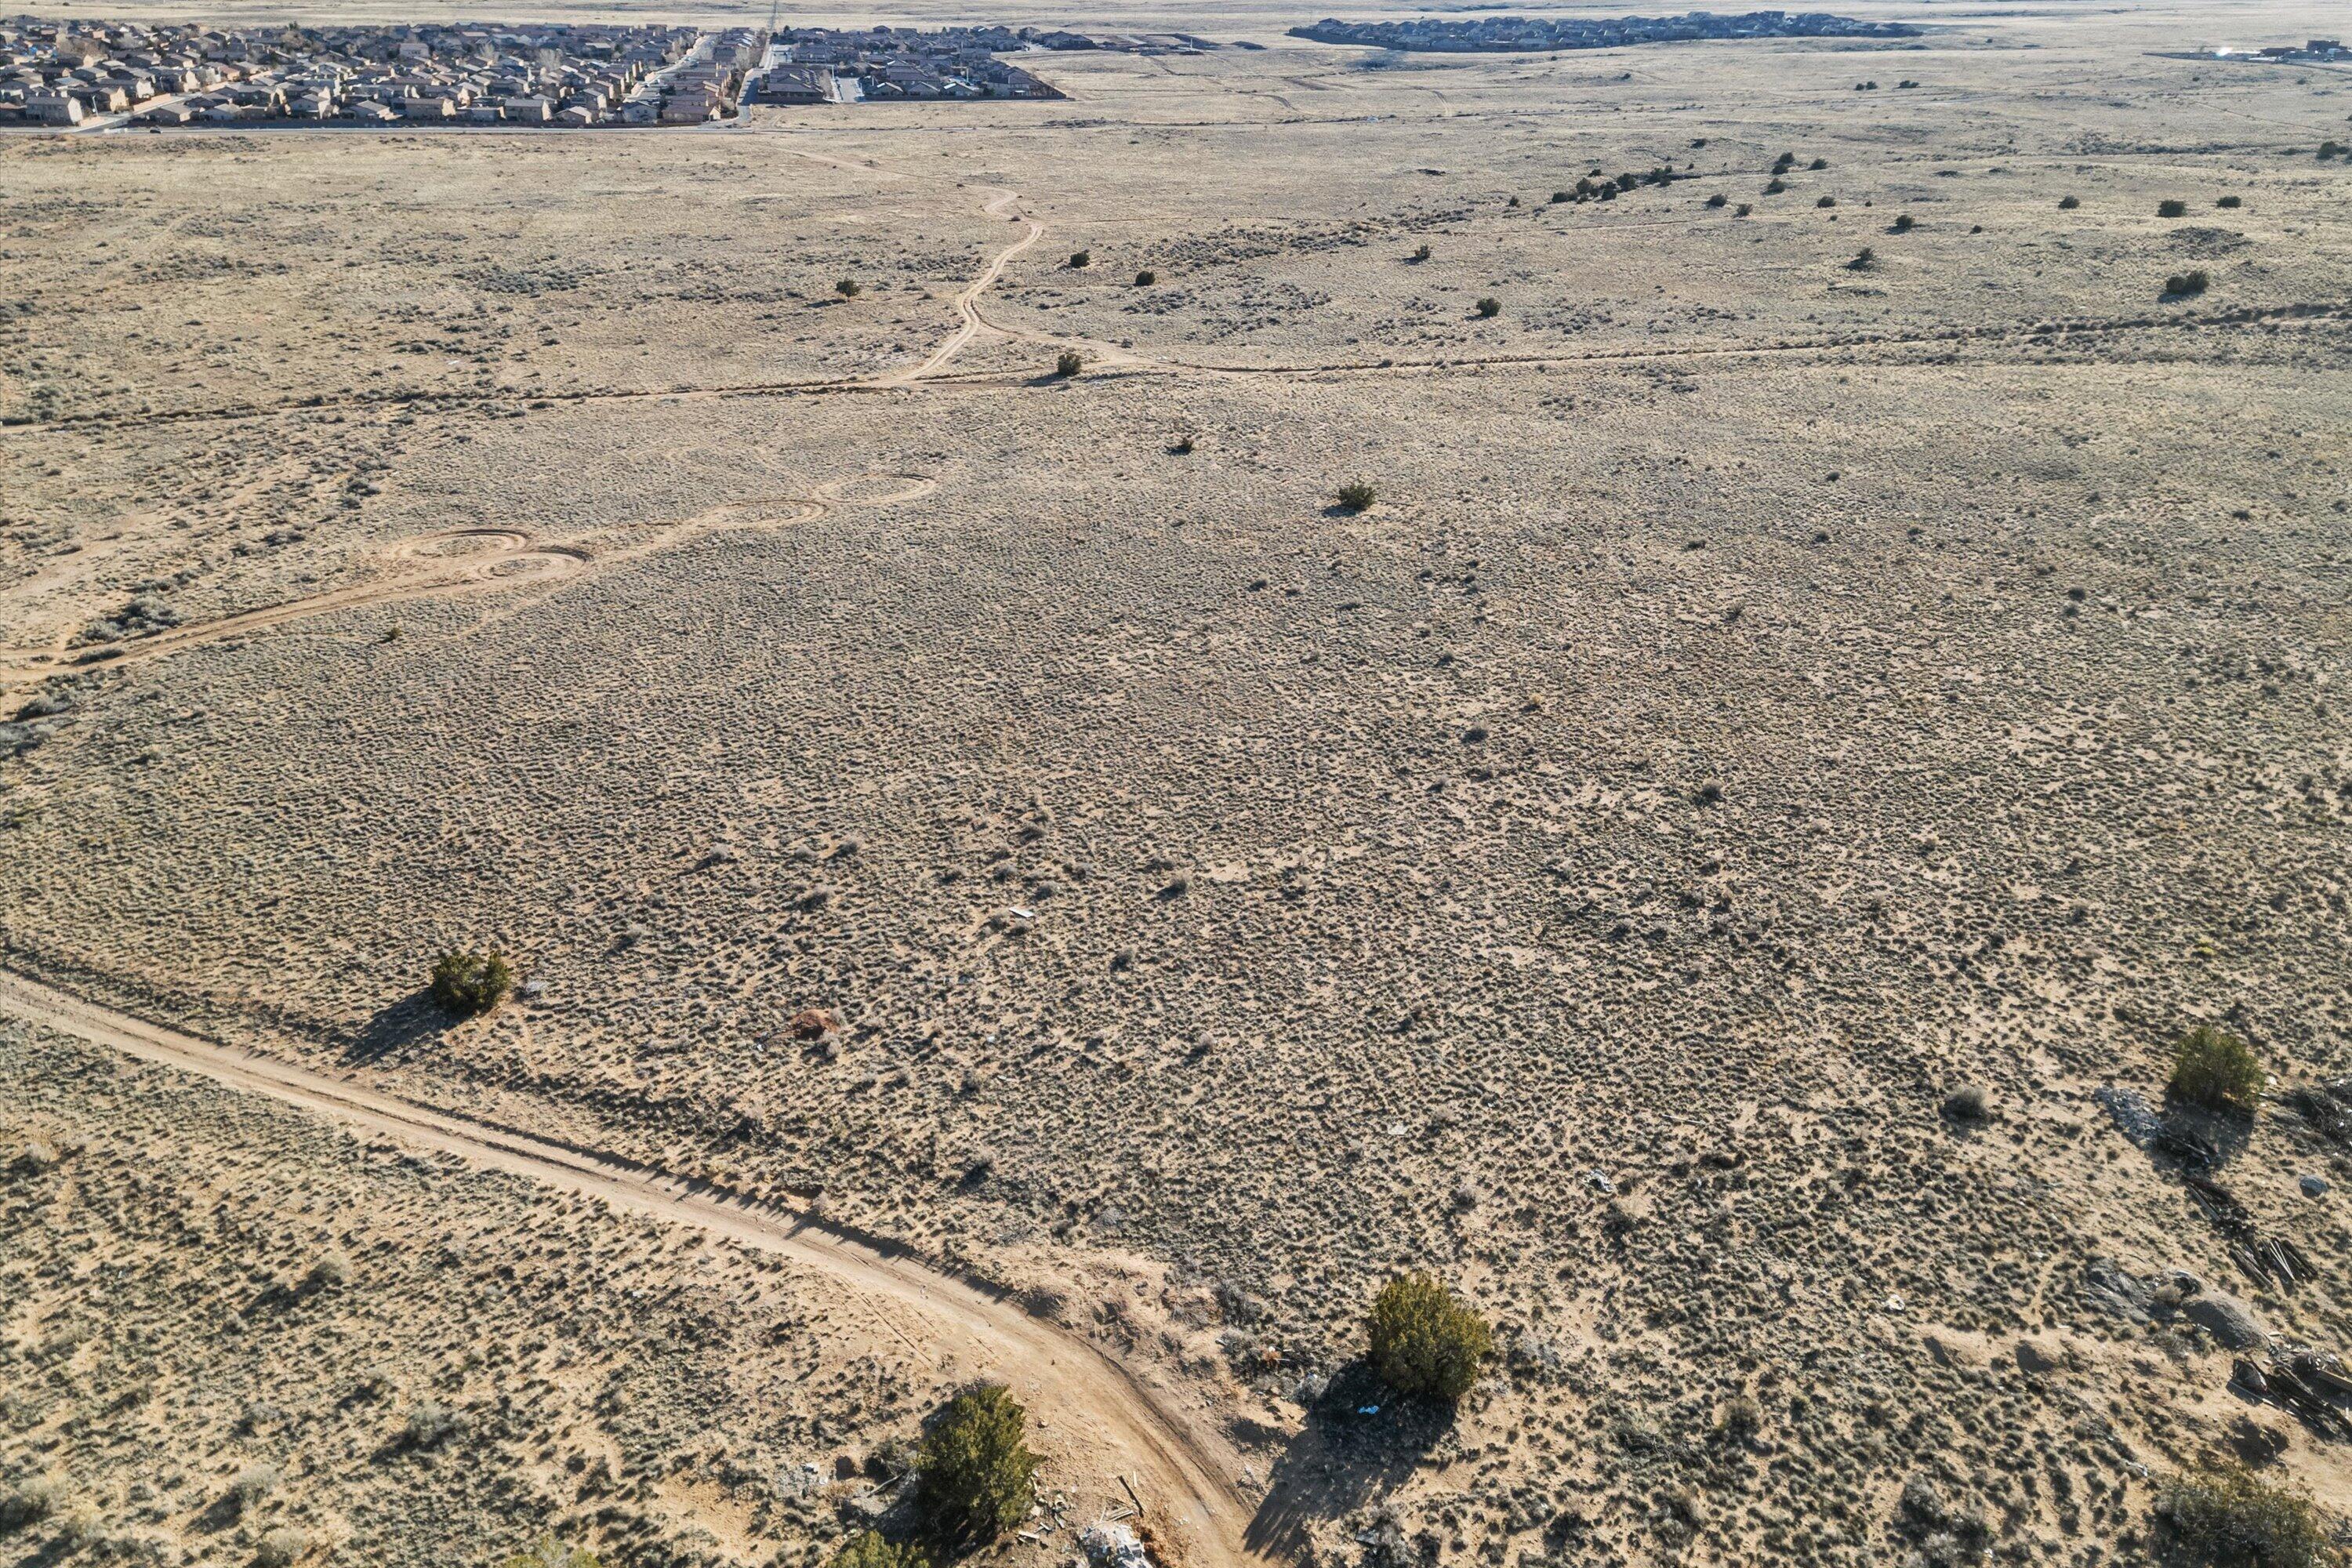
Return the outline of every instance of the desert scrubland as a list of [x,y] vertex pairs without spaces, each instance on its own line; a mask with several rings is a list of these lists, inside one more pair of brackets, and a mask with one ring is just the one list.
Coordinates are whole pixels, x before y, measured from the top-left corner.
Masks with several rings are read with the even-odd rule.
[[[1168,1560],[1460,1564],[2148,1561],[2166,1478],[2230,1460],[2344,1511],[2352,1427],[2231,1376],[2352,1350],[2347,1219],[2352,745],[2347,704],[2352,216],[2352,74],[2159,58],[2151,50],[2324,35],[2321,10],[1926,10],[1917,40],[1667,46],[1546,56],[1386,56],[1286,39],[1270,11],[1182,20],[1264,48],[1056,59],[1065,102],[753,110],[742,127],[676,132],[11,134],[0,153],[0,947],[16,974],[157,1027],[698,1182],[968,1278],[1134,1384],[1129,1414],[1058,1407],[1024,1339],[948,1326],[803,1260],[322,1117],[26,1023],[0,1037],[0,1483],[59,1489],[0,1562],[123,1547],[164,1562],[247,1563],[277,1529],[313,1561],[488,1563],[551,1529],[619,1563],[817,1562],[882,1504],[925,1411],[969,1375],[1025,1379],[1053,1510],[991,1552],[1060,1564],[1171,1432],[1216,1498],[1139,1497]],[[1404,1269],[1436,1271],[1495,1325],[1496,1352],[1458,1408],[1390,1404],[1358,1364],[1370,1293]],[[2244,1040],[2270,1078],[2242,1112],[2166,1105],[2176,1042],[2201,1024]],[[424,990],[449,946],[509,953],[524,984],[486,1016],[454,1021]]]

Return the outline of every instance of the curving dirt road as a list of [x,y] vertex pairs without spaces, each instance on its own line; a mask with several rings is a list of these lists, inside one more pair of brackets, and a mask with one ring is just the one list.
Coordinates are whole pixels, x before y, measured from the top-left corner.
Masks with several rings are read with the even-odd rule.
[[589,552],[569,545],[537,543],[520,531],[494,529],[460,529],[404,541],[387,554],[394,569],[389,577],[194,624],[172,627],[143,637],[75,651],[63,646],[0,649],[0,691],[82,665],[128,665],[346,608],[399,602],[420,597],[545,582],[574,574],[590,563]]
[[982,273],[955,297],[954,305],[961,320],[960,326],[917,366],[879,378],[875,384],[901,386],[923,380],[944,369],[973,337],[987,326],[976,307],[978,299],[997,281],[1006,265],[1034,244],[1045,233],[1044,226],[1017,212],[1018,193],[992,186],[1000,193],[983,205],[982,211],[992,216],[1004,216],[1009,212],[1027,228],[1023,237],[997,253]]
[[614,1155],[417,1103],[340,1076],[230,1047],[140,1020],[8,971],[0,970],[0,1012],[156,1063],[317,1112],[354,1127],[729,1239],[824,1275],[900,1320],[919,1319],[930,1354],[1004,1380],[1033,1410],[1055,1457],[1103,1479],[1124,1478],[1139,1493],[1162,1561],[1187,1568],[1238,1568],[1255,1556],[1243,1542],[1250,1510],[1228,1481],[1239,1464],[1215,1436],[1185,1417],[1144,1379],[1076,1333],[1029,1314],[998,1293],[927,1266],[914,1256],[826,1226],[810,1214],[760,1202]]
[[519,530],[464,528],[404,539],[383,555],[389,574],[359,584],[124,641],[76,649],[60,641],[45,647],[0,647],[0,694],[77,668],[133,664],[341,610],[474,590],[547,584],[572,577],[592,567],[635,558],[700,536],[738,530],[772,528],[814,521],[838,507],[881,507],[920,498],[935,489],[938,481],[925,475],[892,472],[862,474],[820,485],[812,496],[778,496],[726,502],[686,520],[656,525],[647,537],[624,546],[537,542]]

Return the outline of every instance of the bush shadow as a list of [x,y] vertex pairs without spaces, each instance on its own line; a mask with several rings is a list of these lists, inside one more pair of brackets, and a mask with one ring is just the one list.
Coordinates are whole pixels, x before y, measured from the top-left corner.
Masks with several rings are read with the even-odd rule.
[[1274,1464],[1268,1491],[1245,1531],[1244,1542],[1250,1552],[1276,1561],[1295,1558],[1307,1546],[1310,1528],[1318,1521],[1343,1517],[1406,1479],[1455,1422],[1454,1406],[1402,1399],[1383,1384],[1363,1362],[1342,1368],[1307,1411],[1306,1426]]
[[452,1016],[434,1000],[428,988],[424,987],[382,1007],[369,1018],[343,1054],[347,1064],[364,1064],[381,1060],[445,1034],[454,1021]]

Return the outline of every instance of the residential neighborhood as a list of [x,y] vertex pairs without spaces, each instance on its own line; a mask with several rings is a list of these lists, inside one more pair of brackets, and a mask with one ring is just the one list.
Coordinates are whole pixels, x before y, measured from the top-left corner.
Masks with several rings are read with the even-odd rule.
[[782,28],[771,38],[749,96],[752,101],[784,105],[994,98],[1047,100],[1063,96],[1030,72],[999,57],[1047,49],[1034,29],[950,28],[934,31],[879,26],[854,31],[814,28]]
[[744,94],[745,102],[787,105],[982,99],[1057,100],[1066,95],[1007,57],[1035,57],[1061,51],[1111,50],[1142,54],[1197,54],[1218,46],[1192,35],[1081,32],[1031,27],[971,26],[932,30],[877,26],[859,30],[801,27],[780,29],[770,37],[761,61]]
[[735,113],[748,69],[760,57],[764,35],[751,27],[715,31],[672,26],[444,24],[230,28],[59,21],[20,16],[0,22],[0,127],[27,124],[65,128],[116,123],[152,127],[260,123],[572,128],[699,124]]
[[236,27],[45,19],[23,15],[0,21],[0,126],[103,129],[123,126],[318,125],[580,128],[691,126],[736,118],[744,104],[805,105],[982,100],[1056,100],[1064,95],[1015,60],[1066,51],[1103,49],[1150,54],[1196,53],[1217,47],[1192,35],[1090,33],[1028,27],[702,29],[688,26],[459,22],[404,25]]

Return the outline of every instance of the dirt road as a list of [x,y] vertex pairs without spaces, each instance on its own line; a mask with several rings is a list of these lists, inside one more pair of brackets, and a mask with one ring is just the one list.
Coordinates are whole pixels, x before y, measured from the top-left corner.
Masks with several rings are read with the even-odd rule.
[[1254,1559],[1242,1542],[1250,1510],[1228,1481],[1239,1464],[1222,1442],[1146,1382],[1075,1332],[1034,1316],[991,1290],[928,1267],[915,1257],[827,1226],[809,1214],[759,1202],[613,1155],[419,1104],[350,1079],[175,1032],[0,969],[0,1012],[125,1053],[305,1109],[425,1151],[440,1152],[779,1256],[856,1294],[922,1355],[1007,1382],[1041,1424],[1039,1445],[1059,1462],[1109,1487],[1120,1476],[1133,1484],[1167,1562],[1189,1568],[1234,1568]]
[[1007,264],[1035,243],[1045,231],[1043,225],[1018,213],[1018,193],[999,188],[997,194],[982,206],[983,213],[1025,224],[1024,236],[997,253],[981,274],[955,297],[954,305],[961,320],[956,331],[917,367],[880,378],[877,384],[898,385],[922,381],[944,369],[971,340],[987,325],[977,309],[977,300],[996,282]]
[[127,666],[344,610],[484,589],[551,584],[711,534],[739,530],[780,528],[814,521],[839,508],[887,506],[921,498],[937,488],[937,480],[921,474],[866,473],[823,484],[810,496],[776,496],[729,501],[681,521],[665,522],[623,542],[542,542],[514,530],[466,527],[412,538],[394,545],[379,563],[380,574],[366,582],[126,640],[76,650],[60,637],[41,647],[0,647],[0,696],[78,668]]
[[0,692],[84,664],[130,665],[340,610],[472,591],[547,582],[576,574],[589,563],[588,553],[569,545],[538,543],[518,531],[496,529],[461,529],[409,540],[394,550],[386,574],[370,582],[187,626],[176,626],[146,637],[76,651],[60,642],[41,647],[0,648]]

